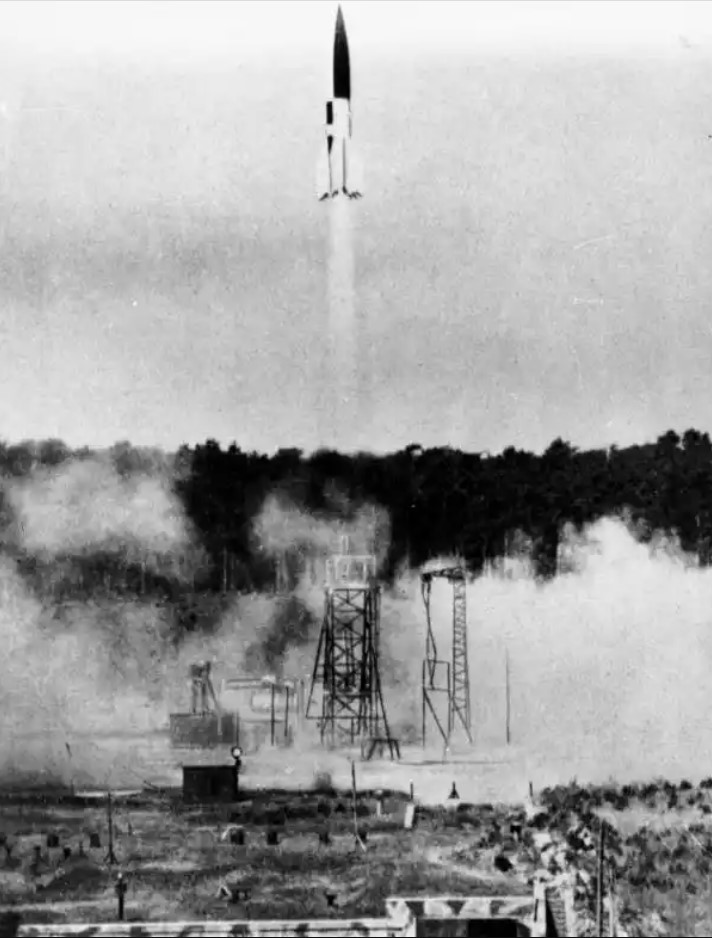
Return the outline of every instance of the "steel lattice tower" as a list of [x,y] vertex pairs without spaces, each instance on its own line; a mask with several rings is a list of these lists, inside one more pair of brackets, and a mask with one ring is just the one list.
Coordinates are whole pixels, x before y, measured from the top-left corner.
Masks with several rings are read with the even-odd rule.
[[[431,567],[421,574],[421,587],[427,620],[426,649],[422,672],[422,733],[424,746],[426,741],[427,715],[429,711],[444,741],[447,746],[457,723],[464,729],[469,742],[472,742],[471,727],[471,709],[468,658],[468,639],[466,597],[466,572],[463,565],[443,567]],[[452,661],[439,658],[431,621],[430,602],[431,583],[434,577],[446,578],[453,588]],[[447,703],[447,716],[446,723],[441,719],[442,709],[437,706],[435,694],[445,694]]]
[[468,643],[466,597],[466,581],[464,571],[461,567],[457,574],[453,574],[449,577],[453,587],[453,629],[452,652],[452,693],[451,704],[453,723],[458,717],[471,742],[471,711],[468,657]]
[[[307,703],[306,718],[319,720],[321,740],[332,745],[347,745],[371,740],[371,753],[377,743],[387,744],[392,754],[397,745],[391,737],[381,689],[379,654],[380,610],[380,589],[375,579],[375,558],[371,556],[355,556],[344,553],[334,556],[327,565],[327,580],[324,615]],[[317,689],[321,688],[321,707],[317,701]]]

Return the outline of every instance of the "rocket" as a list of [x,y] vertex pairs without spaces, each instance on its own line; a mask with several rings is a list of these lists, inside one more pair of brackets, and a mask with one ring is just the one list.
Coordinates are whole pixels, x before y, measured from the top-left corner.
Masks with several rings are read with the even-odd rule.
[[326,103],[326,163],[328,178],[322,182],[320,201],[338,196],[340,191],[349,198],[353,199],[362,197],[360,193],[351,189],[349,185],[349,155],[352,133],[351,94],[351,84],[349,51],[345,25],[341,8],[339,5],[336,19],[333,58],[333,98]]

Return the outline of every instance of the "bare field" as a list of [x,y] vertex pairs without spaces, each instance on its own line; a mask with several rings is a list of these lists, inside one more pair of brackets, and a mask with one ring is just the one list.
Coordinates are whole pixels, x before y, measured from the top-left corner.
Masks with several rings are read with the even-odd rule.
[[[470,802],[459,788],[478,784],[483,791],[505,767],[467,765],[453,761],[446,766],[421,766],[414,785],[441,782],[460,769],[465,785],[456,782],[461,801],[437,805],[420,801],[413,830],[404,828],[407,795],[382,783],[385,777],[414,768],[409,764],[357,763],[356,820],[351,791],[327,774],[329,763],[341,773],[349,763],[345,754],[322,753],[317,764],[303,758],[290,767],[290,751],[249,758],[237,803],[201,807],[185,805],[178,788],[115,793],[113,816],[115,863],[110,863],[106,801],[103,792],[5,792],[0,801],[0,910],[19,913],[25,921],[52,923],[114,921],[117,913],[116,876],[120,870],[127,884],[126,919],[149,920],[364,917],[382,915],[387,895],[529,895],[537,878],[555,885],[573,884],[578,935],[595,935],[596,842],[602,819],[606,828],[606,870],[614,876],[618,935],[710,935],[710,872],[712,868],[712,779],[691,783],[651,782],[644,785],[546,788],[534,803],[505,804],[498,800]],[[275,773],[281,757],[285,785],[264,786],[260,779]],[[484,784],[488,768],[494,777]]]
[[[127,880],[126,917],[130,920],[229,918],[382,916],[387,896],[397,894],[529,894],[527,874],[535,868],[535,857],[516,872],[501,873],[492,864],[493,847],[484,847],[480,864],[462,864],[455,856],[476,836],[485,841],[493,823],[503,823],[508,809],[422,810],[412,831],[404,829],[405,798],[393,793],[385,795],[384,814],[376,817],[373,793],[358,796],[357,823],[363,846],[355,838],[351,795],[334,792],[245,791],[237,805],[190,809],[174,794],[118,799],[114,813],[116,866],[108,863],[107,816],[104,803],[94,806],[5,799],[2,806],[3,832],[10,849],[0,868],[0,884],[5,904],[32,921],[112,921],[116,916],[115,876],[119,869]],[[230,843],[230,831],[241,828],[245,844]],[[275,833],[278,843],[268,844],[268,831]],[[328,842],[321,842],[319,835],[328,833]]]
[[[228,748],[180,750],[172,748],[166,733],[116,735],[24,736],[21,741],[23,759],[44,770],[29,777],[6,770],[5,795],[0,803],[0,828],[11,847],[3,865],[0,852],[0,892],[4,903],[31,921],[64,922],[112,921],[116,915],[115,875],[120,869],[129,884],[127,918],[131,920],[168,920],[214,918],[291,918],[383,915],[386,896],[397,894],[528,894],[527,873],[534,868],[534,858],[517,873],[505,875],[493,866],[491,854],[479,869],[454,857],[471,843],[471,834],[481,824],[478,816],[425,807],[445,802],[455,783],[462,802],[499,802],[502,819],[510,810],[503,802],[520,801],[526,783],[513,785],[510,768],[501,758],[477,759],[454,753],[442,764],[442,751],[425,754],[420,746],[401,749],[401,762],[378,758],[362,762],[359,751],[327,750],[315,744],[263,750],[246,755],[240,777],[240,803],[199,810],[181,803],[182,765],[232,764]],[[107,823],[105,794],[110,788],[114,793],[116,867],[107,862]],[[412,784],[421,811],[414,830],[404,830],[405,805]],[[364,846],[355,839],[351,785],[352,759],[355,765],[358,791],[358,823]],[[244,845],[230,844],[227,830],[236,824],[244,829]],[[376,816],[375,791],[388,791],[383,816]],[[268,845],[267,830],[275,829],[279,843]],[[47,834],[57,834],[57,846],[47,847]],[[319,841],[327,830],[329,843]],[[481,817],[494,818],[489,808]]]
[[[54,923],[113,921],[117,915],[116,876],[120,870],[127,882],[126,915],[127,920],[310,918],[381,916],[387,895],[529,895],[535,879],[574,884],[579,934],[594,934],[597,833],[603,819],[607,827],[606,864],[614,878],[621,935],[708,935],[712,860],[712,780],[591,785],[546,786],[556,772],[520,749],[427,751],[417,746],[402,748],[400,762],[378,757],[364,762],[358,750],[329,750],[305,742],[290,748],[267,748],[245,755],[241,777],[238,803],[195,808],[183,803],[181,765],[231,764],[229,750],[173,750],[165,733],[132,735],[24,738],[22,750],[47,771],[24,779],[10,774],[0,794],[0,907],[20,913],[25,921]],[[114,792],[114,863],[109,863],[106,790]],[[412,783],[417,805],[416,827],[406,831],[403,818]],[[353,763],[357,782],[357,818],[354,822],[351,778]],[[234,842],[230,828],[241,828],[244,843]],[[534,784],[535,804],[527,798],[529,780]],[[384,793],[383,813],[377,813],[378,792]],[[459,800],[448,799],[454,784]],[[354,837],[355,822],[364,843]]]

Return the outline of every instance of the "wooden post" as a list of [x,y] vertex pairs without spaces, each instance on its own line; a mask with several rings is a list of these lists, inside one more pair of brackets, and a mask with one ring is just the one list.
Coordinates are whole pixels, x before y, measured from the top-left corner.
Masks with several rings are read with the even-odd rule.
[[355,839],[365,852],[365,846],[360,836],[358,826],[357,803],[356,775],[355,766],[355,761],[352,760],[351,765],[352,787],[352,801]]
[[426,690],[425,683],[426,663],[425,658],[422,663],[421,692],[421,717],[422,739],[423,749],[426,745]]
[[352,790],[352,804],[354,824],[354,829],[356,837],[358,838],[357,806],[356,772],[355,771],[355,761],[352,759],[351,766]]
[[600,820],[597,866],[596,899],[596,934],[599,938],[603,938],[603,879],[604,859],[605,837],[605,830],[604,821]]
[[615,879],[613,869],[609,867],[608,876],[608,889],[609,911],[609,938],[617,938],[617,921],[615,891]]
[[119,921],[124,921],[125,899],[127,885],[123,878],[122,872],[119,872],[116,885],[116,891],[118,899],[118,910],[117,917]]
[[271,718],[270,722],[271,726],[271,745],[274,746],[275,744],[275,685],[276,684],[272,683],[271,688]]
[[510,694],[510,672],[509,653],[507,648],[505,654],[505,665],[506,699],[506,744],[510,746],[511,740],[511,717]]
[[451,667],[450,662],[447,665],[447,690],[448,710],[447,733],[447,741],[445,747],[446,751],[449,746],[449,742],[451,738],[453,730],[453,705],[452,690]]
[[113,816],[112,807],[111,792],[107,791],[107,810],[108,832],[108,841],[107,862],[111,865],[116,864],[117,860],[114,852],[113,839]]

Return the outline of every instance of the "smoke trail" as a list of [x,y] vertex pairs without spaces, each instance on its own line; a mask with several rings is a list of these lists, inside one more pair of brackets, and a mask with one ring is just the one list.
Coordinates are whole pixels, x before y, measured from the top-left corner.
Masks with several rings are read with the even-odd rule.
[[353,448],[355,444],[354,434],[357,429],[358,407],[358,357],[355,306],[353,236],[353,207],[345,198],[339,197],[330,204],[328,285],[329,293],[329,344],[330,350],[329,385],[326,408],[329,424],[322,432],[322,443],[337,449]]
[[12,187],[13,151],[17,127],[18,112],[17,103],[5,92],[0,102],[0,204],[0,239],[4,242],[7,232],[7,223],[11,208]]
[[14,115],[11,110],[10,104],[6,101],[0,101],[0,128],[1,142],[0,153],[2,157],[2,165],[0,169],[2,176],[0,183],[0,191],[2,195],[3,207],[7,206],[8,197],[10,190],[9,174],[10,170],[10,161],[14,127],[13,124]]

